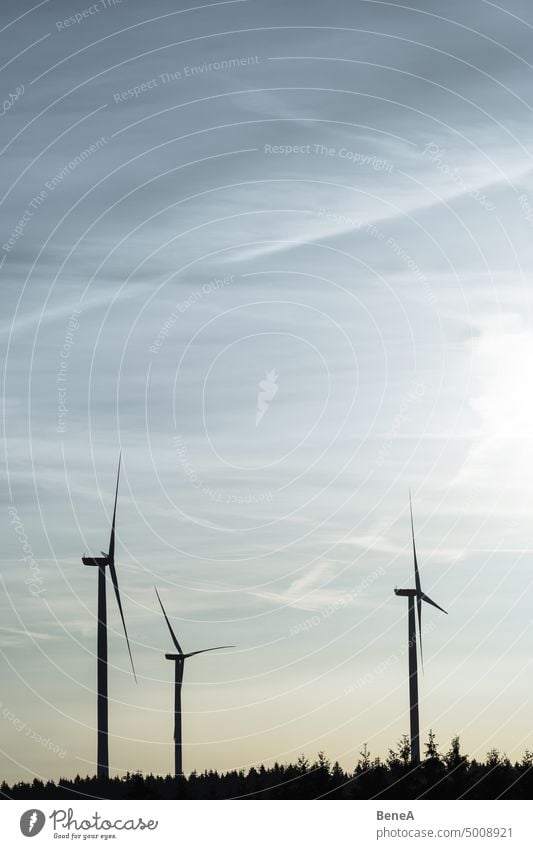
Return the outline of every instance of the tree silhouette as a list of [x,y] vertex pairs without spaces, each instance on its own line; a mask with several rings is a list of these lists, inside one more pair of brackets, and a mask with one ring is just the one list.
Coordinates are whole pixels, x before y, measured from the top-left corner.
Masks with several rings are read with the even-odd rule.
[[434,732],[430,728],[429,732],[428,741],[425,745],[426,750],[425,755],[426,760],[439,759],[438,746]]
[[434,732],[430,729],[423,762],[415,767],[409,760],[409,740],[404,734],[383,763],[379,757],[372,759],[366,743],[352,772],[345,771],[337,761],[332,766],[324,752],[319,752],[312,764],[303,753],[295,763],[253,766],[247,771],[233,770],[223,774],[209,769],[201,773],[193,772],[187,777],[159,776],[151,774],[129,773],[120,778],[102,779],[90,776],[44,782],[36,777],[31,783],[19,782],[9,786],[5,780],[0,784],[0,798],[7,799],[225,799],[245,798],[262,799],[406,799],[411,798],[530,799],[533,793],[533,752],[527,749],[519,762],[513,763],[495,747],[490,749],[484,762],[462,755],[459,737],[454,737],[446,754],[441,757]]

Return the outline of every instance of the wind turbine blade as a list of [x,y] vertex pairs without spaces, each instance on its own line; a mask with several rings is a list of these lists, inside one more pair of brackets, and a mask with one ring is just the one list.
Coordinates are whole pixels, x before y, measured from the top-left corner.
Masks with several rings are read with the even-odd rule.
[[113,514],[111,531],[109,547],[109,558],[111,563],[114,563],[115,541],[115,532],[116,514],[118,493],[120,472],[121,460],[121,451],[119,457],[119,461],[117,475],[116,487]]
[[235,648],[235,646],[217,646],[219,647],[214,647],[196,651],[188,653],[184,655],[184,659],[187,658],[203,653],[217,650],[229,648]]
[[422,614],[422,599],[421,595],[417,595],[417,604],[418,624],[419,642],[421,663],[422,671],[424,671],[423,655],[422,642],[421,614]]
[[409,489],[410,517],[411,523],[414,565],[417,609],[418,629],[418,637],[422,671],[424,671],[423,655],[422,634],[421,620],[422,612],[422,592],[417,559],[415,539],[411,492]]
[[172,640],[178,652],[183,655],[183,651],[181,647],[173,630],[165,610],[158,592],[157,587],[154,587],[155,591],[161,607],[164,616],[169,630],[171,635]]
[[137,681],[136,674],[131,651],[127,630],[119,591],[118,580],[114,563],[112,560],[109,564],[111,578],[114,586],[115,594],[121,617],[125,635],[133,673],[136,683]]
[[447,615],[447,611],[431,599],[425,594],[423,593],[422,592],[420,598],[424,601],[438,609]]
[[410,513],[412,534],[413,553],[414,559],[415,581],[415,585],[417,593],[417,597],[421,592],[421,586],[419,573],[417,560],[415,540],[413,516],[411,495],[411,491],[409,490]]

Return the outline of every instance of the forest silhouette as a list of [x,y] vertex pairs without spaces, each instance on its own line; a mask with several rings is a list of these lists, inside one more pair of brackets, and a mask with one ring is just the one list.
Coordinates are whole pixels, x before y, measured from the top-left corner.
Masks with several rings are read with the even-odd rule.
[[410,761],[410,741],[405,734],[385,759],[373,758],[365,744],[352,771],[342,769],[338,762],[331,764],[322,751],[312,763],[302,754],[295,763],[230,771],[225,773],[210,770],[199,773],[193,772],[187,777],[159,776],[136,773],[104,780],[88,776],[44,782],[36,778],[31,783],[19,782],[10,786],[4,781],[0,786],[1,799],[76,799],[91,798],[116,800],[137,799],[339,799],[531,799],[533,795],[533,752],[526,750],[521,761],[513,763],[496,749],[491,749],[483,762],[462,754],[459,737],[454,737],[447,752],[441,755],[434,733],[430,731],[423,760],[415,767]]

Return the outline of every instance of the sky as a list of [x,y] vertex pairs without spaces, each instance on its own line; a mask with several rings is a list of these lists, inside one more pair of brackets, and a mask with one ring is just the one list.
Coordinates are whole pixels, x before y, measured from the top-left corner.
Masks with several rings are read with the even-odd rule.
[[422,586],[449,614],[425,606],[423,628],[425,669],[420,681],[421,736],[433,728],[443,751],[457,733],[467,753],[481,757],[494,745],[516,759],[531,747],[532,688],[533,332],[529,284],[533,268],[533,11],[527,2],[382,2],[378,0],[231,0],[191,6],[177,2],[6,2],[0,12],[2,51],[0,250],[3,404],[2,545],[0,601],[0,773],[8,781],[93,773],[96,753],[96,575],[80,558],[107,548],[118,454],[123,461],[117,519],[117,567],[138,682],[133,680],[117,606],[108,595],[111,772],[172,770],[173,668],[163,655],[173,648],[153,590],[156,584],[184,651],[225,644],[236,648],[192,658],[186,665],[183,700],[184,770],[231,769],[325,753],[349,769],[366,742],[373,756],[384,756],[408,728],[407,609],[393,588],[414,586],[408,498],[411,488]]

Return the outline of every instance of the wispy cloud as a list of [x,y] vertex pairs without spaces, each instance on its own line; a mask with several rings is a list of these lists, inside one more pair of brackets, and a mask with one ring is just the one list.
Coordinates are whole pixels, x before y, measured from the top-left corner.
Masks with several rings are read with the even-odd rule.
[[[404,544],[397,544],[383,536],[370,534],[366,535],[351,536],[343,540],[343,544],[354,546],[364,551],[371,552],[377,552],[396,556],[400,555],[404,555],[411,552],[411,545],[410,532],[406,524],[406,540]],[[419,555],[425,555],[433,559],[452,560],[461,558],[464,554],[464,548],[436,548],[425,547],[417,540],[417,551]]]
[[274,604],[304,610],[316,610],[335,602],[342,594],[342,590],[330,588],[326,586],[332,581],[338,572],[338,566],[334,563],[327,561],[321,561],[292,581],[286,589],[280,592],[256,591],[250,594]]
[[27,645],[29,640],[38,642],[54,640],[54,636],[43,632],[39,632],[4,626],[0,628],[0,644],[3,648]]

